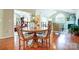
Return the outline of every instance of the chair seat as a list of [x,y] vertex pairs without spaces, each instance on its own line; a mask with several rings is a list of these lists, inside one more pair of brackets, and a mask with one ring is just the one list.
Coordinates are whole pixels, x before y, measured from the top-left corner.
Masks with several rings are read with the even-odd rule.
[[24,37],[30,40],[30,38],[31,40],[34,34],[30,32],[25,32],[24,35]]
[[37,33],[37,36],[40,37],[45,37],[46,35],[46,33],[44,32],[41,32]]

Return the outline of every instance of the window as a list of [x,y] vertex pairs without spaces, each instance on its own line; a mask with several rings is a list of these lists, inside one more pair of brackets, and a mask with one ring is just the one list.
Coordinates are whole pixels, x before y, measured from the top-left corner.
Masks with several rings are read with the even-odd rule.
[[31,19],[31,14],[27,12],[16,10],[14,10],[14,25],[17,26],[15,25],[21,22],[20,19],[22,17],[24,17],[24,21],[26,21],[26,22],[31,20],[30,17]]
[[41,27],[47,27],[48,25],[48,19],[45,17],[41,17]]
[[56,15],[55,22],[58,23],[65,23],[65,16],[61,13],[60,13]]

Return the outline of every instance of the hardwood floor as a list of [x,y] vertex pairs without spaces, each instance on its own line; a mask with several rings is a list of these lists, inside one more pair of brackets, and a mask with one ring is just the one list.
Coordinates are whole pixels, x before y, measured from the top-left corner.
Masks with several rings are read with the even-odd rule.
[[12,37],[10,38],[0,39],[0,50],[14,50],[14,38]]
[[[50,44],[51,42],[51,47],[48,49],[46,50],[78,50],[79,48],[78,46],[79,44],[75,42],[72,38],[71,34],[67,33],[60,33],[59,35],[54,33],[52,34],[51,35],[51,39]],[[12,36],[11,38],[1,39],[0,40],[0,50],[14,50],[15,49],[14,46],[14,38]],[[34,49],[29,49],[32,50]],[[45,50],[47,49],[42,49]],[[78,37],[77,39],[79,39]],[[38,48],[37,50],[39,50]],[[36,50],[36,49],[35,48],[35,50]]]
[[[57,37],[56,45],[56,49],[59,50],[78,50],[79,49],[78,46],[79,44],[73,40],[77,40],[76,39],[74,39],[72,35],[68,33],[64,32],[63,32],[61,33],[60,34],[58,38]],[[79,42],[79,40],[78,41],[79,38],[78,36],[78,40],[77,38],[78,42]]]

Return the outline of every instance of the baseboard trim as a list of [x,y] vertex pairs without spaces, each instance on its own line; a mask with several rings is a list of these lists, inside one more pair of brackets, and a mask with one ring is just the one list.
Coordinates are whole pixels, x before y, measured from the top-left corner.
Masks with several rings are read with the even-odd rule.
[[5,37],[0,37],[0,39],[2,39],[13,38],[15,36],[9,36]]

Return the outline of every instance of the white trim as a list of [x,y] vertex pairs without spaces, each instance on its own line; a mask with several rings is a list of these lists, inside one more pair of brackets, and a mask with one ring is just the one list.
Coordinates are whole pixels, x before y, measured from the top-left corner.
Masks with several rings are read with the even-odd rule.
[[0,39],[10,38],[11,37],[15,37],[11,35],[12,36],[8,36],[0,37]]

